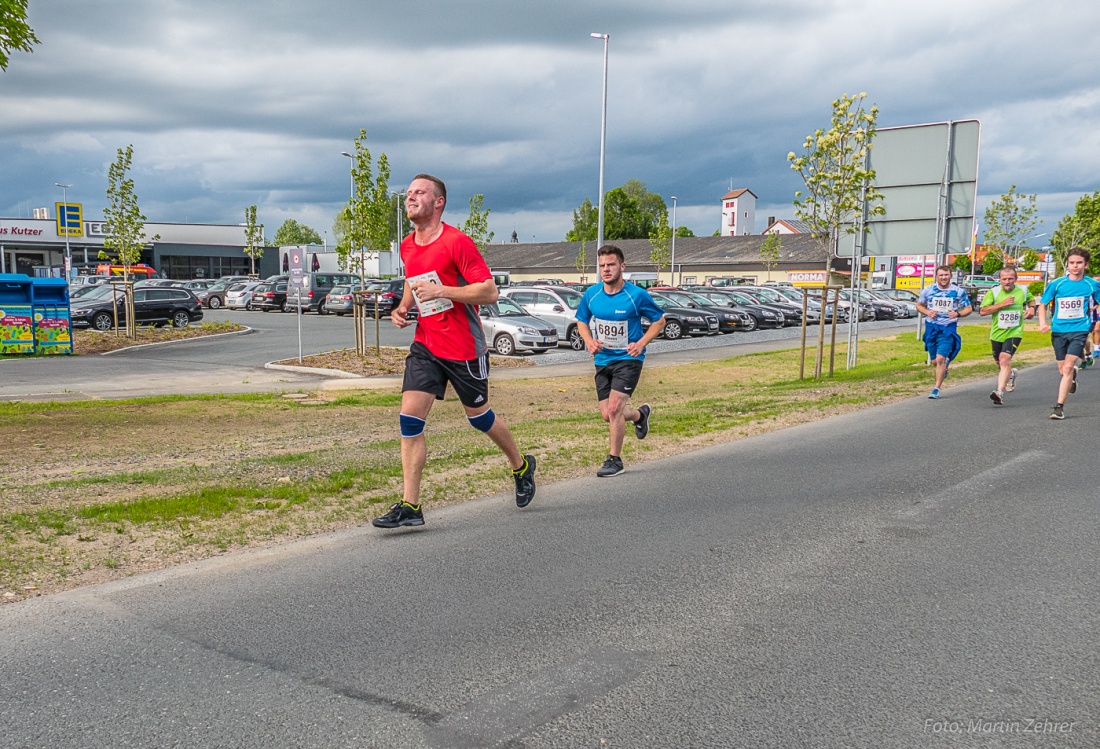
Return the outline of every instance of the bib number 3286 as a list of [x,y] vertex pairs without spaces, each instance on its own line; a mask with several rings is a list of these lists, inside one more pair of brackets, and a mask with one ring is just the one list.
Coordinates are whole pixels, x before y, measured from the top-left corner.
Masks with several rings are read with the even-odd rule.
[[998,312],[998,327],[1001,329],[1011,329],[1019,326],[1022,318],[1020,310],[1003,310]]

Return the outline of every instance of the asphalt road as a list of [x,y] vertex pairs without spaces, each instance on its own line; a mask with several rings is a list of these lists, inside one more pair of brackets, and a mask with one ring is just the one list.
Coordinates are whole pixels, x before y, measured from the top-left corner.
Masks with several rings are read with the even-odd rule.
[[[0,358],[0,400],[57,400],[95,398],[103,399],[172,394],[232,393],[316,390],[327,382],[323,375],[264,368],[266,363],[296,358],[299,352],[298,315],[221,310],[205,312],[205,321],[230,320],[251,328],[251,334],[213,337],[131,349],[103,356]],[[796,328],[655,342],[648,349],[650,363],[687,361],[796,345],[801,331]],[[351,317],[301,315],[301,352],[304,356],[355,346]],[[563,347],[556,352],[531,358],[541,365],[581,364],[580,371],[591,372],[591,357],[585,352],[573,352]],[[381,346],[408,346],[413,339],[414,327],[397,330],[386,317],[378,326]],[[876,335],[882,331],[915,330],[915,321],[862,323],[860,335]],[[847,330],[839,328],[837,341],[844,342]],[[374,344],[374,327],[368,328],[368,342]],[[529,369],[511,374],[534,375]],[[817,327],[809,331],[816,341]]]
[[[939,402],[920,398],[636,466],[612,481],[589,477],[541,487],[530,508],[517,511],[507,493],[444,509],[428,509],[423,529],[384,533],[368,526],[0,608],[0,745],[7,747],[274,747],[485,748],[670,747],[1090,749],[1100,745],[1100,587],[1096,573],[1100,533],[1090,453],[1100,421],[1100,372],[1087,371],[1062,423],[1047,420],[1056,377],[1051,364],[1026,370],[1005,408],[991,406],[986,382],[948,389]],[[652,429],[662,429],[658,404]]]

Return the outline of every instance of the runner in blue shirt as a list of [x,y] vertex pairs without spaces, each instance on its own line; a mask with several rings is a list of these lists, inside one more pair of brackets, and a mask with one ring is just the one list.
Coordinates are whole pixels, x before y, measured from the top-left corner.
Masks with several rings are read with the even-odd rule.
[[[1057,400],[1050,418],[1056,420],[1064,420],[1064,403],[1069,394],[1077,391],[1077,362],[1082,358],[1092,324],[1091,319],[1092,308],[1100,301],[1100,283],[1084,275],[1091,258],[1090,251],[1076,246],[1068,252],[1065,265],[1067,274],[1052,281],[1045,287],[1039,308],[1040,330],[1044,332],[1052,331],[1052,343],[1061,376]],[[1051,305],[1053,316],[1049,323],[1047,305]]]
[[936,369],[935,385],[928,398],[938,400],[943,381],[947,377],[949,364],[958,354],[961,347],[961,339],[956,330],[958,319],[972,313],[972,305],[966,291],[952,282],[953,271],[948,265],[940,265],[935,270],[936,283],[924,289],[920,295],[917,305],[918,312],[926,316],[924,340],[929,360],[934,360]]
[[[627,421],[633,422],[637,439],[644,439],[649,431],[650,404],[644,404],[635,409],[630,403],[630,398],[638,383],[647,345],[663,331],[665,324],[664,314],[646,291],[624,280],[625,261],[621,249],[612,245],[603,245],[597,252],[598,269],[603,283],[594,285],[586,290],[576,312],[579,332],[589,352],[593,354],[596,367],[595,383],[602,418],[609,424],[609,454],[597,473],[598,477],[613,477],[624,471],[621,455]],[[648,330],[643,331],[641,317],[651,321]]]

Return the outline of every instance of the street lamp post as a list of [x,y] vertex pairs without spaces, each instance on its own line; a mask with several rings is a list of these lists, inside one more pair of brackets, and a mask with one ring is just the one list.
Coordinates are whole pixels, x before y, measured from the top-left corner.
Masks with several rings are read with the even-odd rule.
[[591,37],[603,40],[604,47],[601,128],[600,149],[599,184],[597,250],[603,246],[604,240],[605,213],[604,200],[604,180],[606,133],[607,92],[608,48],[609,34],[592,32]]
[[397,192],[397,199],[396,203],[397,227],[395,237],[395,268],[401,264],[400,246],[402,239],[401,233],[402,231],[402,203],[404,196],[404,190]]
[[677,196],[670,196],[673,202],[672,223],[672,233],[670,243],[670,275],[671,285],[675,287],[675,254],[676,228],[676,218]]
[[62,210],[65,212],[65,219],[64,223],[65,233],[65,275],[67,281],[71,277],[72,269],[72,261],[69,240],[68,212],[67,199],[67,189],[73,186],[70,184],[55,183],[55,186],[62,188],[63,192]]

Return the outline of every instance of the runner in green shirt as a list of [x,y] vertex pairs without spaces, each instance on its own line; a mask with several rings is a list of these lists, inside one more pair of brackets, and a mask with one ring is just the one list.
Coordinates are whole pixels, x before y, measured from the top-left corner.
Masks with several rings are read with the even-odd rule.
[[1022,340],[1024,321],[1035,315],[1035,299],[1025,288],[1016,286],[1017,274],[1014,267],[1005,267],[999,273],[1000,286],[987,291],[982,300],[979,311],[980,316],[993,315],[990,335],[993,357],[1000,367],[997,388],[989,395],[995,405],[1004,405],[1004,393],[1014,391],[1017,369],[1011,366],[1012,358]]

